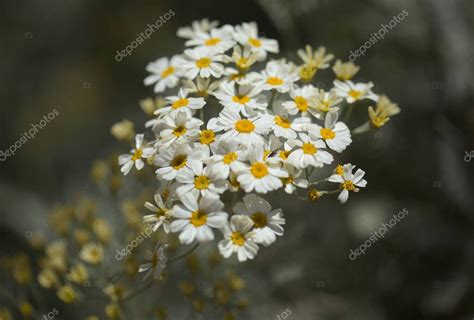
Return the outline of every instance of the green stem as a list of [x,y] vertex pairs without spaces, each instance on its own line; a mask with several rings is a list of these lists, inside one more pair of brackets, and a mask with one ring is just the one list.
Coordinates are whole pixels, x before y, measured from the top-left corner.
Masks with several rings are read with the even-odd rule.
[[189,251],[183,254],[173,258],[168,261],[168,264],[170,264],[174,262],[183,258],[184,258],[192,253],[199,245],[199,243],[198,243],[192,247]]

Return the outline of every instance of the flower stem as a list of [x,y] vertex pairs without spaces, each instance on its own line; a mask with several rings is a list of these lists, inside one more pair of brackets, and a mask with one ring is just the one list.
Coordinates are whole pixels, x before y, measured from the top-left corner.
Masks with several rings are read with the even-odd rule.
[[192,247],[189,251],[183,254],[173,258],[168,261],[168,264],[170,264],[174,262],[183,258],[184,258],[192,253],[199,245],[199,243],[198,243]]

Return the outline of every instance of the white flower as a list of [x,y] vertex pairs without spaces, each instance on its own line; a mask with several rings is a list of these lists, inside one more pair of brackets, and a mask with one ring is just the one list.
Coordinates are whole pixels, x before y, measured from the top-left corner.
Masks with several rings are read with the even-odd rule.
[[171,116],[167,114],[162,120],[162,122],[153,129],[160,132],[160,138],[159,143],[164,147],[168,147],[174,143],[187,143],[190,139],[198,136],[200,132],[199,128],[203,123],[202,121],[196,118],[192,118],[187,112],[181,110],[177,112],[176,117]]
[[267,56],[267,52],[274,53],[278,53],[279,51],[278,43],[276,40],[264,38],[258,36],[258,28],[256,22],[252,22],[248,23],[244,23],[235,27],[234,37],[240,44],[245,45],[250,47],[252,51],[257,53],[260,60],[264,60]]
[[326,54],[326,48],[321,46],[315,51],[313,51],[312,46],[306,45],[304,50],[301,49],[297,51],[298,56],[302,59],[304,63],[312,68],[319,69],[325,69],[329,67],[329,62],[334,58],[334,54]]
[[304,133],[300,133],[300,140],[291,140],[290,144],[296,147],[296,149],[292,151],[288,157],[288,162],[292,164],[299,169],[308,167],[309,166],[317,167],[321,167],[325,164],[329,164],[333,162],[333,156],[328,152],[321,149],[325,149],[325,143],[321,140],[314,140]]
[[150,262],[140,265],[138,271],[139,273],[146,272],[144,279],[145,280],[149,278],[152,274],[154,279],[162,279],[162,274],[166,266],[168,259],[165,253],[165,249],[169,246],[167,245],[161,245],[159,242],[153,251],[148,250],[145,256],[145,259]]
[[267,134],[270,130],[272,118],[267,115],[261,115],[246,119],[242,119],[239,113],[228,109],[225,109],[219,113],[219,117],[209,120],[208,124],[208,128],[216,132],[225,131],[220,138],[226,140],[230,138],[236,138],[241,143],[245,145],[259,143],[263,143],[263,135]]
[[243,201],[236,204],[232,211],[238,215],[246,215],[250,217],[254,223],[253,230],[255,232],[254,239],[255,243],[261,243],[265,246],[268,246],[276,240],[276,236],[282,236],[284,232],[282,225],[286,224],[281,209],[272,210],[271,205],[262,198],[254,194],[249,194],[243,197]]
[[300,88],[295,86],[291,88],[290,93],[290,97],[294,100],[284,102],[283,105],[285,109],[289,114],[294,115],[301,113],[301,116],[306,116],[308,112],[318,118],[320,117],[318,113],[313,109],[316,106],[312,102],[318,91],[311,85],[307,85]]
[[342,102],[341,98],[337,97],[335,90],[330,90],[332,91],[327,92],[322,89],[316,91],[316,95],[311,98],[311,102],[308,106],[318,112],[324,113],[331,112],[336,112],[340,109],[336,106]]
[[171,116],[175,116],[179,111],[183,111],[187,112],[189,116],[192,116],[196,110],[203,108],[206,103],[204,99],[200,97],[198,98],[194,98],[188,97],[188,91],[182,88],[179,91],[177,96],[170,96],[166,98],[167,102],[171,105],[159,109],[155,111],[155,115],[167,114]]
[[191,80],[195,78],[199,75],[203,78],[209,78],[211,75],[216,78],[220,78],[224,71],[224,66],[220,63],[218,63],[223,61],[223,56],[219,52],[214,49],[209,48],[205,47],[199,47],[192,49],[188,49],[184,51],[185,58],[179,61],[185,77]]
[[222,172],[223,175],[226,179],[229,175],[231,170],[236,173],[246,169],[244,162],[246,159],[246,154],[244,150],[239,149],[239,144],[238,140],[230,138],[231,139],[223,140],[221,139],[218,143],[211,145],[211,149],[213,154],[210,159],[214,166],[215,170]]
[[188,94],[192,93],[205,98],[209,95],[213,95],[220,85],[220,81],[215,81],[211,82],[211,78],[204,79],[199,76],[197,76],[194,82],[188,79],[184,79],[182,88],[186,90]]
[[220,195],[227,189],[227,183],[226,178],[223,172],[215,169],[212,165],[204,168],[202,163],[196,163],[190,167],[192,171],[187,171],[177,176],[177,181],[183,184],[177,188],[177,193],[180,198],[187,194],[197,199],[199,195],[217,200],[218,200]]
[[174,180],[178,174],[191,171],[191,167],[202,161],[208,156],[206,148],[198,147],[192,149],[187,143],[167,148],[163,148],[157,155],[154,160],[154,164],[159,167],[156,171],[158,180]]
[[299,81],[299,76],[296,68],[292,65],[288,64],[283,61],[271,61],[267,63],[265,70],[261,72],[257,83],[261,86],[262,90],[270,90],[274,89],[281,93],[288,92],[292,86],[294,82]]
[[248,216],[242,215],[233,215],[230,220],[230,225],[223,230],[224,239],[220,241],[218,245],[221,255],[228,259],[233,253],[237,253],[238,260],[242,262],[255,257],[258,251],[258,245],[253,241],[254,233],[250,230],[254,224],[252,220]]
[[153,148],[149,147],[144,148],[143,146],[144,134],[137,134],[135,138],[136,145],[135,149],[130,150],[131,154],[124,154],[119,156],[118,161],[121,168],[121,172],[125,175],[129,173],[134,164],[137,170],[141,170],[144,166],[144,161],[141,159],[145,159],[153,155],[157,151]]
[[147,86],[155,84],[154,88],[154,92],[158,93],[166,90],[166,88],[172,88],[176,86],[179,82],[178,65],[179,58],[175,56],[170,59],[166,58],[166,57],[158,59],[155,61],[150,63],[146,66],[146,70],[152,74],[148,76],[144,79],[144,84]]
[[370,90],[373,86],[372,82],[366,83],[359,83],[355,84],[349,80],[345,81],[335,80],[334,83],[336,95],[340,97],[346,99],[347,103],[351,104],[357,101],[365,99],[369,99],[374,101],[378,101],[378,96]]
[[224,52],[233,47],[235,43],[232,37],[233,27],[229,25],[225,25],[219,28],[214,28],[206,32],[197,32],[192,35],[192,38],[185,43],[186,46],[192,46],[205,47],[214,49],[219,52]]
[[193,21],[191,26],[182,27],[178,28],[177,35],[182,38],[185,38],[190,39],[194,37],[196,33],[200,33],[207,32],[213,28],[214,28],[219,25],[219,22],[214,20],[212,21],[207,20],[209,19],[204,19],[200,20],[197,20]]
[[172,222],[170,227],[172,232],[180,232],[179,238],[182,244],[191,244],[195,239],[199,242],[203,242],[212,241],[214,238],[214,234],[211,228],[223,228],[227,223],[227,213],[223,212],[224,204],[219,200],[206,197],[201,198],[199,202],[192,196],[184,195],[181,200],[183,204],[181,205],[175,205],[173,209],[173,216],[177,219]]
[[308,133],[312,136],[316,138],[323,139],[329,148],[340,153],[341,152],[346,149],[346,147],[352,143],[350,131],[346,124],[342,122],[337,122],[338,116],[337,112],[328,112],[326,115],[324,127],[322,127],[317,124],[312,124],[308,125]]
[[338,197],[338,199],[341,203],[345,203],[348,199],[349,195],[349,191],[359,192],[361,190],[356,187],[366,187],[367,181],[363,179],[365,172],[358,168],[355,174],[351,173],[354,168],[351,164],[345,164],[343,167],[343,175],[338,174],[334,174],[330,177],[329,177],[328,181],[338,183],[340,184],[341,191]]
[[291,165],[287,164],[286,166],[285,164],[285,169],[288,173],[289,176],[286,178],[282,178],[282,181],[285,187],[285,192],[289,194],[292,194],[296,189],[296,187],[303,188],[305,189],[308,188],[309,183],[307,179],[305,177],[304,171],[297,168]]
[[267,106],[263,96],[260,95],[261,90],[257,87],[250,85],[239,85],[235,89],[235,83],[230,83],[225,81],[220,84],[219,91],[216,92],[215,97],[219,99],[219,103],[235,112],[240,112],[247,117],[256,115],[255,110],[265,110]]
[[232,57],[226,60],[230,61],[228,62],[233,61],[240,71],[244,72],[248,70],[258,59],[259,57],[257,52],[253,51],[252,50],[250,46],[245,46],[242,51],[242,47],[237,45],[233,49]]
[[259,193],[266,193],[270,191],[275,190],[283,186],[281,179],[288,177],[288,173],[282,169],[270,163],[265,155],[263,145],[258,144],[251,147],[248,153],[250,165],[246,170],[240,173],[237,179],[243,189],[248,193],[254,190]]
[[301,117],[291,120],[286,113],[283,106],[280,102],[276,102],[274,109],[276,114],[273,117],[273,123],[272,127],[273,133],[276,137],[282,137],[286,139],[296,139],[297,135],[296,131],[302,131],[307,125],[311,123],[310,119],[305,117]]
[[166,233],[169,233],[169,229],[171,214],[171,208],[168,208],[171,201],[166,201],[167,205],[166,206],[160,194],[156,193],[154,197],[155,202],[157,206],[149,202],[145,202],[145,207],[149,210],[153,212],[153,214],[145,215],[143,218],[143,222],[149,224],[153,224],[153,231],[157,231],[162,224],[163,228]]

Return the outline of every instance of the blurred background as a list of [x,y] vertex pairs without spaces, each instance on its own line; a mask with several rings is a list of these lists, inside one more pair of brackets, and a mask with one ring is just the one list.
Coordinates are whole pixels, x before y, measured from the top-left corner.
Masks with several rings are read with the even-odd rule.
[[[13,155],[0,162],[0,254],[9,254],[26,247],[26,234],[46,229],[46,213],[57,203],[71,199],[78,193],[95,193],[89,182],[89,170],[93,160],[129,150],[109,134],[111,125],[125,118],[135,121],[138,132],[146,119],[137,101],[152,95],[152,89],[143,85],[148,61],[182,51],[184,41],[176,36],[176,29],[197,19],[208,18],[235,25],[247,21],[257,21],[260,33],[280,41],[282,54],[296,62],[296,50],[307,44],[325,47],[343,61],[394,16],[406,9],[408,16],[354,62],[362,67],[356,78],[361,81],[374,81],[376,93],[386,93],[403,111],[381,130],[357,137],[342,161],[350,161],[367,171],[368,187],[341,206],[335,198],[322,199],[316,203],[297,202],[288,196],[271,199],[273,206],[283,208],[287,218],[286,234],[269,248],[261,249],[256,260],[238,266],[239,274],[248,282],[246,293],[250,302],[248,319],[275,319],[289,308],[291,312],[287,319],[460,319],[474,319],[474,83],[471,78],[474,68],[474,4],[472,0],[291,0],[188,1],[180,0],[130,1],[54,0],[30,1],[3,0],[0,5],[2,47],[0,51],[0,150],[6,150],[25,132],[55,109],[59,114]],[[410,213],[354,262],[349,259],[348,254],[404,207]],[[124,48],[151,24],[171,8],[176,15],[120,62],[115,61],[116,51]],[[177,299],[167,302],[178,308],[183,302]]]

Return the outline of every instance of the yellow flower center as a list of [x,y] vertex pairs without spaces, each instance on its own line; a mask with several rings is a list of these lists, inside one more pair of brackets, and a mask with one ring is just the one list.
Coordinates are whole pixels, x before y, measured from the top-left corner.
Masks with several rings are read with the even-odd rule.
[[310,66],[303,66],[300,70],[300,77],[302,80],[307,82],[311,80],[314,76],[317,70],[317,69]]
[[172,108],[175,109],[175,110],[188,105],[189,101],[187,98],[181,98],[172,103]]
[[294,182],[294,179],[290,176],[286,178],[281,178],[281,180],[285,185],[290,184]]
[[311,143],[304,143],[302,147],[303,153],[305,154],[309,154],[311,155],[316,153],[317,152],[317,148]]
[[251,172],[254,177],[258,179],[262,178],[268,174],[268,168],[266,164],[262,162],[255,162],[251,167]]
[[200,136],[200,142],[207,145],[210,144],[215,141],[215,133],[211,130],[202,130]]
[[202,175],[195,177],[194,182],[195,188],[199,190],[203,190],[207,189],[209,185],[209,181],[208,177],[204,176],[205,175]]
[[360,100],[358,99],[362,96],[362,92],[357,90],[351,89],[348,94],[350,96],[356,100]]
[[291,127],[291,124],[289,120],[280,116],[275,116],[274,123],[275,121],[275,124],[283,128],[287,129]]
[[344,170],[342,165],[337,165],[336,169],[335,170],[336,174],[340,175],[341,176],[345,175],[344,174]]
[[315,202],[313,201],[319,200],[317,199],[321,196],[320,195],[319,191],[313,188],[311,188],[308,192],[308,198],[309,200]]
[[173,131],[173,134],[177,137],[179,137],[185,134],[187,130],[186,127],[182,126],[178,126],[180,127],[176,127]]
[[251,215],[251,219],[253,220],[255,229],[256,228],[262,228],[266,226],[267,224],[267,217],[264,213],[260,212],[255,212],[255,213]]
[[236,152],[231,152],[224,155],[223,160],[224,164],[228,165],[229,164],[238,159],[238,156]]
[[221,39],[219,38],[211,38],[207,40],[206,39],[205,44],[207,46],[213,46],[221,42]]
[[167,210],[166,210],[159,208],[157,212],[155,213],[157,218],[160,219],[162,217],[167,217],[168,215],[168,214]]
[[355,187],[352,181],[345,181],[345,182],[341,184],[341,188],[346,190],[351,191],[355,190]]
[[283,84],[284,82],[283,80],[277,77],[268,77],[267,80],[267,84],[274,86],[278,86]]
[[304,112],[306,112],[308,108],[308,104],[307,100],[303,97],[302,96],[298,96],[294,98],[294,101],[299,111]]
[[288,151],[280,150],[279,153],[279,157],[284,160],[287,160],[290,153],[290,151]]
[[190,223],[197,227],[204,225],[207,221],[207,214],[198,210],[199,211],[192,212]]
[[260,40],[255,38],[249,38],[248,43],[253,46],[259,48],[257,47],[261,47],[261,45],[262,45]]
[[243,133],[250,133],[254,131],[255,130],[255,126],[251,121],[246,119],[241,119],[243,120],[238,120],[235,124],[235,128],[238,132]]
[[244,57],[240,57],[236,62],[237,67],[239,67],[241,69],[245,69],[249,68],[249,59]]
[[142,156],[143,153],[142,149],[137,149],[132,156],[132,160],[135,161],[139,160]]
[[244,105],[247,104],[250,100],[251,99],[247,96],[245,95],[240,97],[238,96],[233,96],[232,99],[234,102]]
[[208,68],[211,63],[211,59],[210,59],[206,57],[204,58],[202,58],[196,61],[196,65],[199,69]]
[[175,70],[175,68],[171,66],[167,68],[161,73],[162,78],[165,78],[173,74],[174,74]]
[[187,156],[185,155],[179,155],[172,159],[172,160],[170,164],[175,170],[178,170],[182,168],[186,165],[187,161]]
[[332,129],[326,128],[321,128],[320,131],[320,133],[323,139],[328,140],[333,139],[335,137],[335,133]]
[[232,239],[233,244],[240,246],[243,246],[245,242],[245,238],[243,234],[240,232],[233,232],[231,236],[231,241]]

